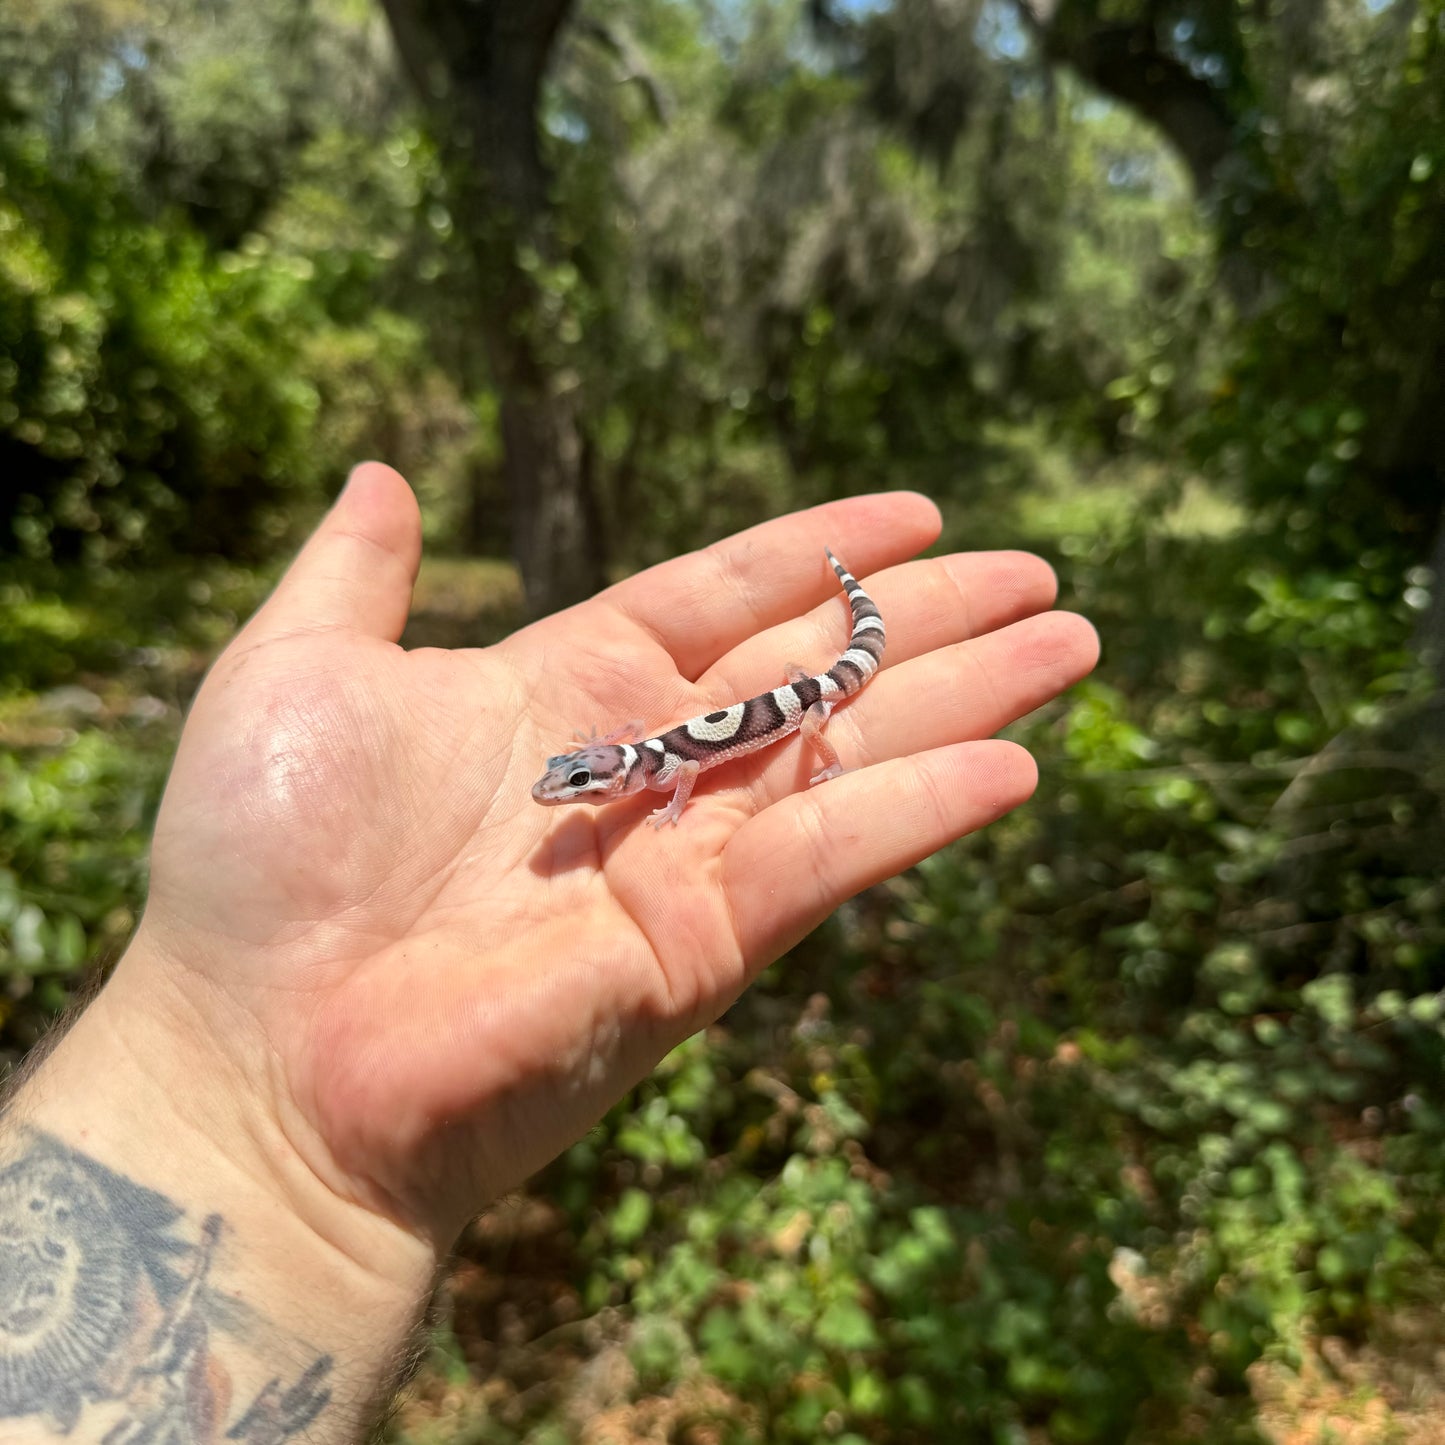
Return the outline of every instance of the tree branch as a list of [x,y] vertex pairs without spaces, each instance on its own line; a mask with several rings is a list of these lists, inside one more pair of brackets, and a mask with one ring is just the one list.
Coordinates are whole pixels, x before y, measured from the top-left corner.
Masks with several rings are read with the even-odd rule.
[[1050,24],[1021,0],[1020,8],[1051,59],[1066,64],[1107,95],[1128,106],[1160,129],[1188,165],[1197,193],[1207,195],[1213,190],[1223,164],[1237,151],[1235,122],[1226,95],[1161,46],[1153,23],[1148,18],[1127,24],[1081,26],[1066,24],[1062,13]]

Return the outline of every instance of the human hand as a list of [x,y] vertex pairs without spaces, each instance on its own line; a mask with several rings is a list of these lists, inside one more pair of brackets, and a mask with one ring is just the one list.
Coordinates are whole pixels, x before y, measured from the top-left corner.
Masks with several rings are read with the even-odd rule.
[[[469,1215],[565,1148],[672,1046],[719,1014],[759,971],[844,899],[1024,801],[1036,782],[1032,759],[1013,743],[982,740],[1090,671],[1097,645],[1087,622],[1052,611],[1054,577],[1039,559],[1008,552],[906,562],[938,534],[937,509],[915,494],[855,498],[785,517],[639,575],[484,650],[400,649],[421,543],[415,500],[397,473],[372,464],[359,471],[273,595],[215,664],[189,717],[155,832],[151,896],[135,944],[102,999],[117,1030],[156,1025],[213,1099],[224,1094],[259,1156],[277,1150],[326,1194],[445,1249]],[[851,772],[810,791],[803,748],[791,741],[705,774],[678,828],[659,835],[642,825],[655,799],[638,797],[603,808],[540,809],[528,792],[545,756],[564,750],[574,729],[640,715],[657,728],[778,685],[786,662],[828,666],[848,634],[847,608],[821,555],[827,541],[865,583],[887,621],[890,647],[880,676],[834,717],[829,734]]]

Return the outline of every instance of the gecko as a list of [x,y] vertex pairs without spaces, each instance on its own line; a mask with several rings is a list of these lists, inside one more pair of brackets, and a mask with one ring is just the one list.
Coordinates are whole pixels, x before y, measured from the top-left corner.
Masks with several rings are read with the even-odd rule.
[[769,746],[799,730],[823,766],[809,781],[815,786],[844,772],[838,755],[823,733],[834,706],[858,693],[878,670],[886,642],[884,623],[876,603],[826,546],[824,552],[839,580],[851,610],[852,626],[847,648],[828,671],[814,676],[794,664],[785,668],[786,683],[772,691],[693,718],[654,737],[641,738],[642,723],[630,723],[602,737],[588,738],[580,749],[546,759],[546,774],[531,788],[534,801],[549,806],[572,803],[604,804],[648,789],[673,793],[668,804],[650,814],[651,825],[678,824],[701,771]]

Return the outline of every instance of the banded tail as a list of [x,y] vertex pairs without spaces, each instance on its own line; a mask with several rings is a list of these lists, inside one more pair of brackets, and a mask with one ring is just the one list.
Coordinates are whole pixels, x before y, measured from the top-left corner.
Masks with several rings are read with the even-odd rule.
[[886,643],[885,627],[879,610],[867,593],[826,546],[825,553],[847,597],[852,614],[853,622],[848,648],[825,675],[848,697],[860,690],[878,669]]

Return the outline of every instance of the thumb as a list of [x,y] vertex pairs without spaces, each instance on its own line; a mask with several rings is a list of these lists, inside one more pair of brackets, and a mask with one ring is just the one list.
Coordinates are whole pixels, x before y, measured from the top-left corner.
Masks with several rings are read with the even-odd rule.
[[421,526],[418,506],[410,487],[397,471],[378,462],[364,462],[354,469],[332,509],[320,523],[248,629],[272,634],[342,628],[393,642],[399,638],[406,621],[421,554]]

